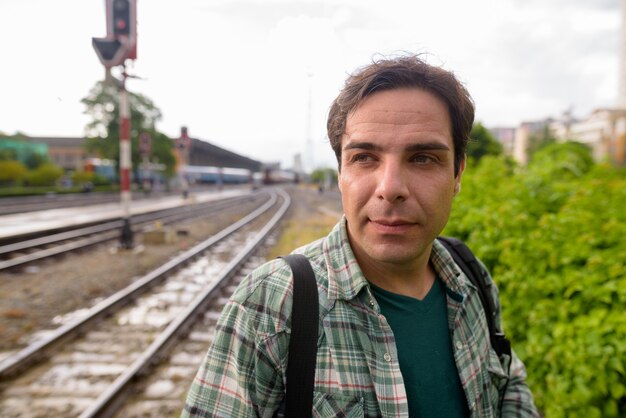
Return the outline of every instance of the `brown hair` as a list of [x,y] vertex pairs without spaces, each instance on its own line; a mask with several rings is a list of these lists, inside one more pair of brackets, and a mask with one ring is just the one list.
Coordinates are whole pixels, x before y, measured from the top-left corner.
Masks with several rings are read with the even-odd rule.
[[408,87],[415,87],[431,93],[443,100],[447,107],[452,125],[452,135],[454,146],[454,168],[456,176],[465,154],[465,150],[474,119],[474,103],[468,91],[451,72],[428,64],[417,56],[411,55],[379,60],[358,70],[347,79],[344,87],[332,104],[329,113],[327,124],[327,133],[341,169],[341,140],[345,132],[347,117],[352,112],[369,96],[376,92]]

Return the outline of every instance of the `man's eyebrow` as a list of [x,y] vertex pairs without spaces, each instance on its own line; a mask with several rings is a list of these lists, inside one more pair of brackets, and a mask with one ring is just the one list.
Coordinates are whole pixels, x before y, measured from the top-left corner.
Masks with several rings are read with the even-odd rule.
[[[447,151],[451,148],[446,144],[439,142],[426,142],[424,143],[415,143],[411,144],[405,148],[405,151],[410,152],[424,151],[441,150]],[[356,141],[354,142],[349,142],[344,148],[344,150],[358,149],[365,150],[370,150],[377,151],[381,149],[381,147],[374,143],[370,142],[360,142]]]
[[371,150],[378,150],[381,148],[380,147],[373,143],[369,142],[358,142],[354,141],[356,142],[349,142],[344,148],[344,150],[356,149]]

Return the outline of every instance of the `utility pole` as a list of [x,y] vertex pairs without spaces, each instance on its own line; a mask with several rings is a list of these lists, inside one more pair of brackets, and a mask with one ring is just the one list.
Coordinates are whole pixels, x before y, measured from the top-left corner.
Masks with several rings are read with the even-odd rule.
[[129,249],[133,247],[133,233],[130,222],[131,212],[130,213],[131,193],[130,185],[131,183],[131,172],[132,166],[130,132],[131,127],[130,108],[128,98],[128,93],[125,87],[127,75],[124,67],[119,89],[120,133],[120,171],[121,201],[123,212],[123,224],[120,239],[120,244],[122,248]]
[[107,36],[103,38],[92,38],[92,44],[99,58],[106,70],[106,74],[110,74],[110,68],[117,66],[121,66],[122,78],[118,82],[119,95],[120,137],[120,182],[123,223],[120,238],[120,247],[126,249],[133,248],[133,234],[130,218],[131,188],[130,190],[132,168],[130,135],[131,129],[130,107],[126,87],[126,80],[129,76],[126,72],[125,61],[129,59],[136,60],[136,45],[137,41],[136,26],[136,0],[105,0],[107,23]]
[[182,195],[183,199],[187,199],[189,195],[189,185],[188,180],[185,174],[185,168],[189,162],[189,152],[192,142],[190,136],[189,138],[187,127],[183,126],[181,129],[181,133],[180,137],[176,139],[176,147],[178,154],[179,159],[178,168],[178,174],[181,187],[182,191]]

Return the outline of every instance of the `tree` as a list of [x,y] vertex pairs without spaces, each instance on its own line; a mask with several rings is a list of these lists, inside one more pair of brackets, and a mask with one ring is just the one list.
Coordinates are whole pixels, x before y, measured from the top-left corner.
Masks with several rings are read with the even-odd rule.
[[[115,160],[119,168],[119,93],[116,85],[99,81],[81,101],[86,107],[85,113],[91,116],[92,120],[85,128],[87,136],[86,147],[88,152],[97,152],[101,157]],[[172,153],[173,141],[165,135],[157,131],[156,122],[160,120],[162,116],[160,109],[147,97],[138,93],[128,92],[130,108],[131,130],[132,163],[134,168],[138,168],[141,160],[138,148],[138,138],[140,133],[145,132],[152,137],[152,159],[158,159],[158,162],[166,166],[165,176],[170,176],[174,173],[175,159]]]
[[494,156],[501,155],[503,151],[503,147],[493,135],[479,121],[473,125],[470,135],[470,140],[467,145],[466,152],[467,156],[477,162],[486,155],[492,155]]
[[24,163],[29,170],[33,170],[39,167],[44,164],[49,162],[48,157],[45,155],[40,154],[36,152],[29,151],[24,159]]

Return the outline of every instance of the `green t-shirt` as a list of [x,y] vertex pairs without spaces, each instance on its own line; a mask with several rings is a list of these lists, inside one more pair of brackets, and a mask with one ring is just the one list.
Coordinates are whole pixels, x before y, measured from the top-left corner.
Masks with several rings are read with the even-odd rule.
[[374,295],[395,336],[400,368],[402,373],[407,394],[410,416],[423,418],[434,417],[469,417],[469,411],[454,359],[451,339],[447,322],[447,308],[445,290],[445,285],[438,277],[427,295],[421,300],[387,291],[370,283]]

